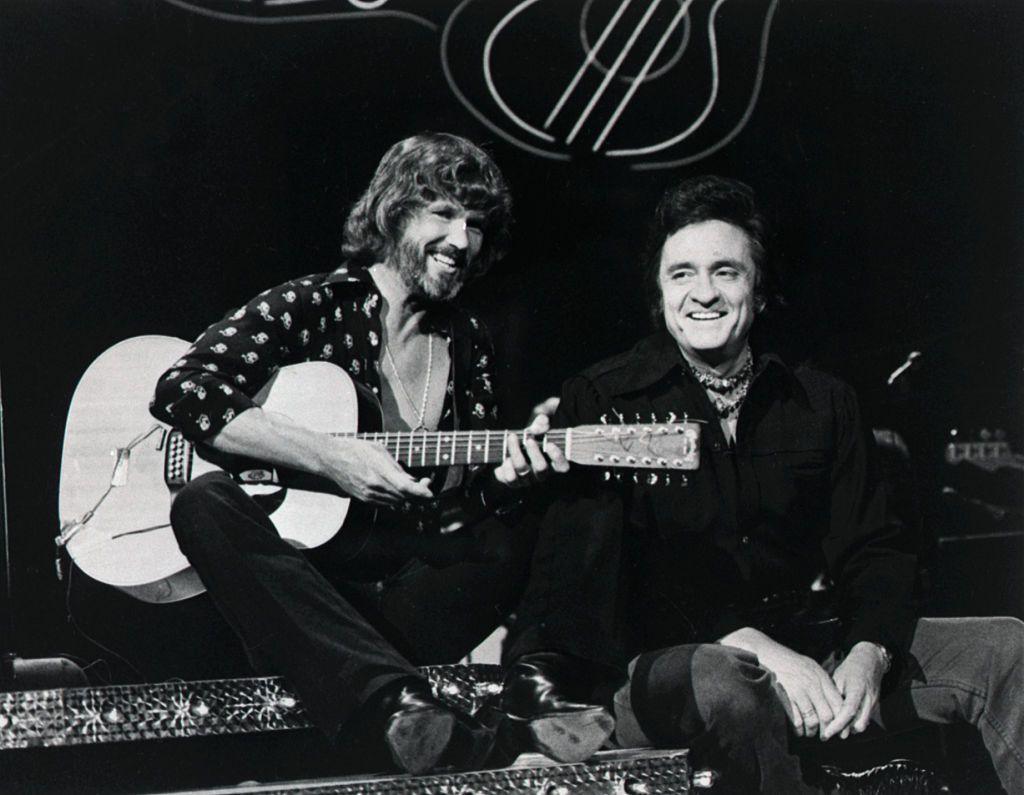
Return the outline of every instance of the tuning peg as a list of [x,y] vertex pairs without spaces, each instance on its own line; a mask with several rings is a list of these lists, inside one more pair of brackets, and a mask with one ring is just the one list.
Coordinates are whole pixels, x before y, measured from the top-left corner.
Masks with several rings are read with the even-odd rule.
[[689,481],[688,481],[688,475],[680,473],[679,486],[688,486]]
[[616,417],[620,423],[624,423],[625,421],[624,415],[619,412],[613,408],[612,412]]
[[670,423],[675,423],[677,420],[677,416],[674,411],[670,411],[669,413],[667,422]]
[[608,424],[607,413],[601,415],[600,420],[602,424]]
[[616,481],[620,483],[621,483],[622,479],[622,474],[620,471],[616,471],[614,476]]
[[647,485],[653,486],[658,484],[659,480],[659,475],[654,472],[650,472],[647,477],[646,481]]
[[603,479],[606,483],[612,479],[612,472],[609,470],[604,470],[603,473]]

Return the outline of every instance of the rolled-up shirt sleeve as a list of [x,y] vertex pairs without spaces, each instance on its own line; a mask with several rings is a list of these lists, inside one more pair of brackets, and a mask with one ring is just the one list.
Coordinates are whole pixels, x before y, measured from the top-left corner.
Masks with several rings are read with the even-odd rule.
[[290,282],[260,294],[246,305],[206,329],[179,360],[159,377],[149,409],[154,417],[177,428],[191,441],[200,441],[215,436],[234,418],[254,405],[254,397],[275,372],[308,342],[310,332],[304,328],[299,292],[310,287],[298,282]]

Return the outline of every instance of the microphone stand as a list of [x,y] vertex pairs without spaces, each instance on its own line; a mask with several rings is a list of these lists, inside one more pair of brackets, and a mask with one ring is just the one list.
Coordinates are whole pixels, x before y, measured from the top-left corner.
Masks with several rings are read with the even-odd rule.
[[0,692],[17,690],[46,689],[88,684],[85,673],[77,664],[63,657],[27,659],[19,657],[15,652],[15,627],[12,571],[9,538],[9,513],[7,499],[7,485],[6,450],[4,434],[2,383],[0,383]]

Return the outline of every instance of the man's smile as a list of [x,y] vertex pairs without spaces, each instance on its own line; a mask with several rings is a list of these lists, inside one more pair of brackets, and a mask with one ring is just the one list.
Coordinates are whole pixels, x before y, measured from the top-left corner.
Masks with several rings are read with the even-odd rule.
[[432,260],[438,268],[445,272],[454,272],[460,270],[463,266],[465,262],[465,258],[454,251],[435,250],[428,251],[428,258]]
[[726,313],[722,311],[692,311],[685,314],[690,319],[700,321],[711,321],[719,319],[725,316]]

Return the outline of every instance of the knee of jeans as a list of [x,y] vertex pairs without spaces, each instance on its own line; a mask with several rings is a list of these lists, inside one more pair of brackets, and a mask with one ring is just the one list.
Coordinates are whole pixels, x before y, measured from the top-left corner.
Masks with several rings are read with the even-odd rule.
[[210,472],[191,480],[175,494],[170,510],[170,520],[172,529],[179,544],[186,544],[196,537],[204,535],[200,530],[203,524],[201,517],[209,514],[213,504],[221,499],[225,491],[238,488],[225,472]]
[[737,730],[753,729],[761,725],[766,712],[773,708],[771,674],[759,665],[754,655],[724,646],[709,645],[696,652],[693,663],[693,684],[698,710],[703,721],[709,728],[727,726]]
[[986,636],[990,645],[989,654],[994,669],[993,674],[1003,679],[1009,678],[1020,682],[1020,673],[1024,659],[1024,622],[1014,617],[995,617],[987,619],[988,625]]

